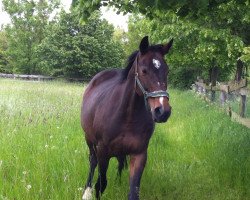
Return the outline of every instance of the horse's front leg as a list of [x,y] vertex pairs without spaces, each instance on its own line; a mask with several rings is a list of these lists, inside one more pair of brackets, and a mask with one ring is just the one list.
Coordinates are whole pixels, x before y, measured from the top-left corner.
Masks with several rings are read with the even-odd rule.
[[90,165],[89,174],[86,185],[85,186],[84,192],[82,198],[82,200],[88,200],[92,199],[92,180],[94,175],[95,169],[97,165],[97,159],[96,154],[94,148],[95,148],[93,144],[89,143],[88,144],[90,152],[89,157],[89,161]]
[[130,190],[128,199],[131,200],[139,200],[139,196],[140,180],[146,163],[147,157],[147,151],[144,152],[140,154],[132,155],[130,157]]

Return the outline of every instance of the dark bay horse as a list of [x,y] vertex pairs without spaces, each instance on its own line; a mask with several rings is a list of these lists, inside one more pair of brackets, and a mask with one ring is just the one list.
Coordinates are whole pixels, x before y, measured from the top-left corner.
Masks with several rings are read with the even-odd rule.
[[171,107],[169,104],[169,95],[166,90],[167,88],[167,81],[168,67],[164,59],[164,57],[172,46],[173,40],[164,45],[149,45],[147,36],[140,41],[139,51],[134,52],[129,58],[127,67],[123,69],[106,70],[99,73],[91,80],[84,93],[81,114],[81,123],[85,133],[85,137],[90,153],[89,157],[90,167],[89,175],[87,181],[82,199],[91,199],[92,181],[95,169],[97,165],[99,173],[97,183],[95,184],[96,198],[100,200],[100,196],[104,191],[107,185],[106,173],[108,168],[110,157],[116,157],[118,161],[118,171],[120,175],[126,161],[126,156],[130,156],[130,180],[129,178],[130,189],[128,197],[129,200],[139,200],[139,193],[140,181],[147,159],[147,150],[150,138],[154,130],[155,122],[166,122],[171,113]]

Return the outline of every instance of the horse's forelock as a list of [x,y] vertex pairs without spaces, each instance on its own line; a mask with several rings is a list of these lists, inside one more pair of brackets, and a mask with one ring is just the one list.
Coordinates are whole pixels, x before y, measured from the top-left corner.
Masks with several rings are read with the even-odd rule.
[[[123,74],[122,78],[123,80],[127,78],[128,75],[130,70],[132,67],[137,55],[139,51],[137,50],[138,51],[134,51],[128,58],[126,63],[126,67],[123,70]],[[153,45],[149,46],[148,50],[150,51],[157,52],[161,52],[162,54],[163,49],[163,45],[159,44],[155,45]]]

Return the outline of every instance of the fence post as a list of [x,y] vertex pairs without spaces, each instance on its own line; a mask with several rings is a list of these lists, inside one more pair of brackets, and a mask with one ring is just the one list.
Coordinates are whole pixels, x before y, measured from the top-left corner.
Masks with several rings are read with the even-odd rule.
[[215,96],[216,92],[215,91],[211,89],[211,101],[214,102],[215,100]]
[[198,88],[199,88],[197,84],[195,84],[194,88],[195,86],[195,93],[198,93]]
[[220,101],[222,106],[224,106],[227,100],[228,100],[229,86],[227,85],[221,85],[220,88]]
[[214,89],[213,91],[213,86],[216,86],[216,82],[218,77],[219,69],[217,66],[212,67],[209,71],[210,76],[211,90],[211,100],[212,102],[215,101],[215,95],[216,93]]
[[227,93],[225,91],[221,91],[220,94],[220,101],[222,106],[225,105],[227,98]]
[[240,115],[243,119],[246,115],[246,99],[247,95],[246,94],[246,90],[242,89],[241,89],[239,93],[240,93],[241,100],[240,103],[240,109],[239,109],[240,111]]

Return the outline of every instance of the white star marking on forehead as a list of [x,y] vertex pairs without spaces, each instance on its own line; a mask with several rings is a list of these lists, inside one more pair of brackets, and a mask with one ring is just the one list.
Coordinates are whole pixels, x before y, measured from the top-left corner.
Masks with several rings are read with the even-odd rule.
[[161,65],[160,61],[156,59],[153,59],[153,63],[156,68],[159,69]]

